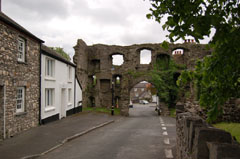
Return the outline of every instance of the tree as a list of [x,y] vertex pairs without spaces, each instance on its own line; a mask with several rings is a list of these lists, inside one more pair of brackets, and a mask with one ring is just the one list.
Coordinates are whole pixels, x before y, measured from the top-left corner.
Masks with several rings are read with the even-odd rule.
[[[173,42],[179,39],[185,39],[186,36],[193,36],[197,42],[205,37],[210,35],[212,29],[216,30],[208,46],[213,49],[211,56],[205,57],[203,61],[197,65],[197,71],[192,71],[193,79],[198,80],[199,90],[199,97],[200,105],[208,108],[208,118],[210,121],[215,119],[222,111],[222,106],[230,97],[240,97],[240,47],[239,43],[240,39],[240,10],[239,8],[240,0],[149,0],[152,6],[150,9],[151,13],[147,14],[147,18],[153,18],[160,23],[163,19],[163,17],[167,15],[167,20],[163,26],[163,29],[167,29],[169,32],[168,38]],[[181,76],[182,80],[185,77]]]
[[63,48],[59,47],[49,47],[52,49],[62,56],[63,57],[68,60],[72,60],[71,59],[68,53],[65,52]]
[[176,98],[178,94],[178,86],[176,85],[176,81],[174,78],[174,74],[180,70],[183,69],[183,66],[178,65],[171,59],[158,59],[152,71],[150,71],[151,81],[155,87],[157,91],[158,92],[156,92],[161,102],[167,103],[168,107],[173,107],[175,104]]

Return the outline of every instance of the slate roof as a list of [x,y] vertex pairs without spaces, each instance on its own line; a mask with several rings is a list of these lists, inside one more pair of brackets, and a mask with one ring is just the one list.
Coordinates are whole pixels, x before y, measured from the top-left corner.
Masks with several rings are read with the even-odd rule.
[[42,45],[41,48],[41,52],[46,55],[58,60],[65,63],[70,65],[74,67],[76,67],[76,65],[70,61],[66,59],[62,56],[52,49],[46,46],[47,45]]
[[44,41],[40,39],[27,30],[16,22],[10,18],[2,12],[0,10],[0,20],[11,26],[16,29],[35,39],[42,43],[44,42]]

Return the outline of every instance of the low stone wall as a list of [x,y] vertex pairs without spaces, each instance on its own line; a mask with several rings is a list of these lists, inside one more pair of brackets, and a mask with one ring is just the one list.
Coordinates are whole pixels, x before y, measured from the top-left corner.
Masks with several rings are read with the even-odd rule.
[[194,114],[189,112],[181,113],[181,109],[185,107],[181,106],[177,111],[177,120],[176,124],[177,138],[177,159],[234,159],[239,159],[240,153],[240,144],[233,140],[231,134],[227,132],[213,127],[207,124],[203,119],[198,116]]

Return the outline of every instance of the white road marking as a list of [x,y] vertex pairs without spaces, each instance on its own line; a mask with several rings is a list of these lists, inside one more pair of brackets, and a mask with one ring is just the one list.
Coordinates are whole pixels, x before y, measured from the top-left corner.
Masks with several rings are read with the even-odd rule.
[[164,124],[164,122],[161,117],[159,117],[160,123],[163,124]]
[[168,135],[167,131],[165,131],[164,130],[163,135]]
[[162,127],[162,130],[166,130],[166,127]]
[[165,152],[166,158],[173,158],[172,150],[170,149],[165,149]]
[[164,143],[168,145],[170,144],[170,142],[169,138],[164,138]]

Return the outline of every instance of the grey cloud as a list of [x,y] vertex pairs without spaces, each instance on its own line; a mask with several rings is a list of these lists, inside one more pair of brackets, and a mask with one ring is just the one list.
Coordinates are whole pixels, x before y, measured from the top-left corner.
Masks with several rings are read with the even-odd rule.
[[21,17],[26,19],[24,20],[31,20],[35,19],[42,20],[48,20],[55,17],[59,17],[64,18],[68,16],[69,15],[68,4],[66,1],[54,0],[6,0],[8,1],[3,1],[3,10],[5,6],[7,10],[14,10],[15,16],[21,18]]

